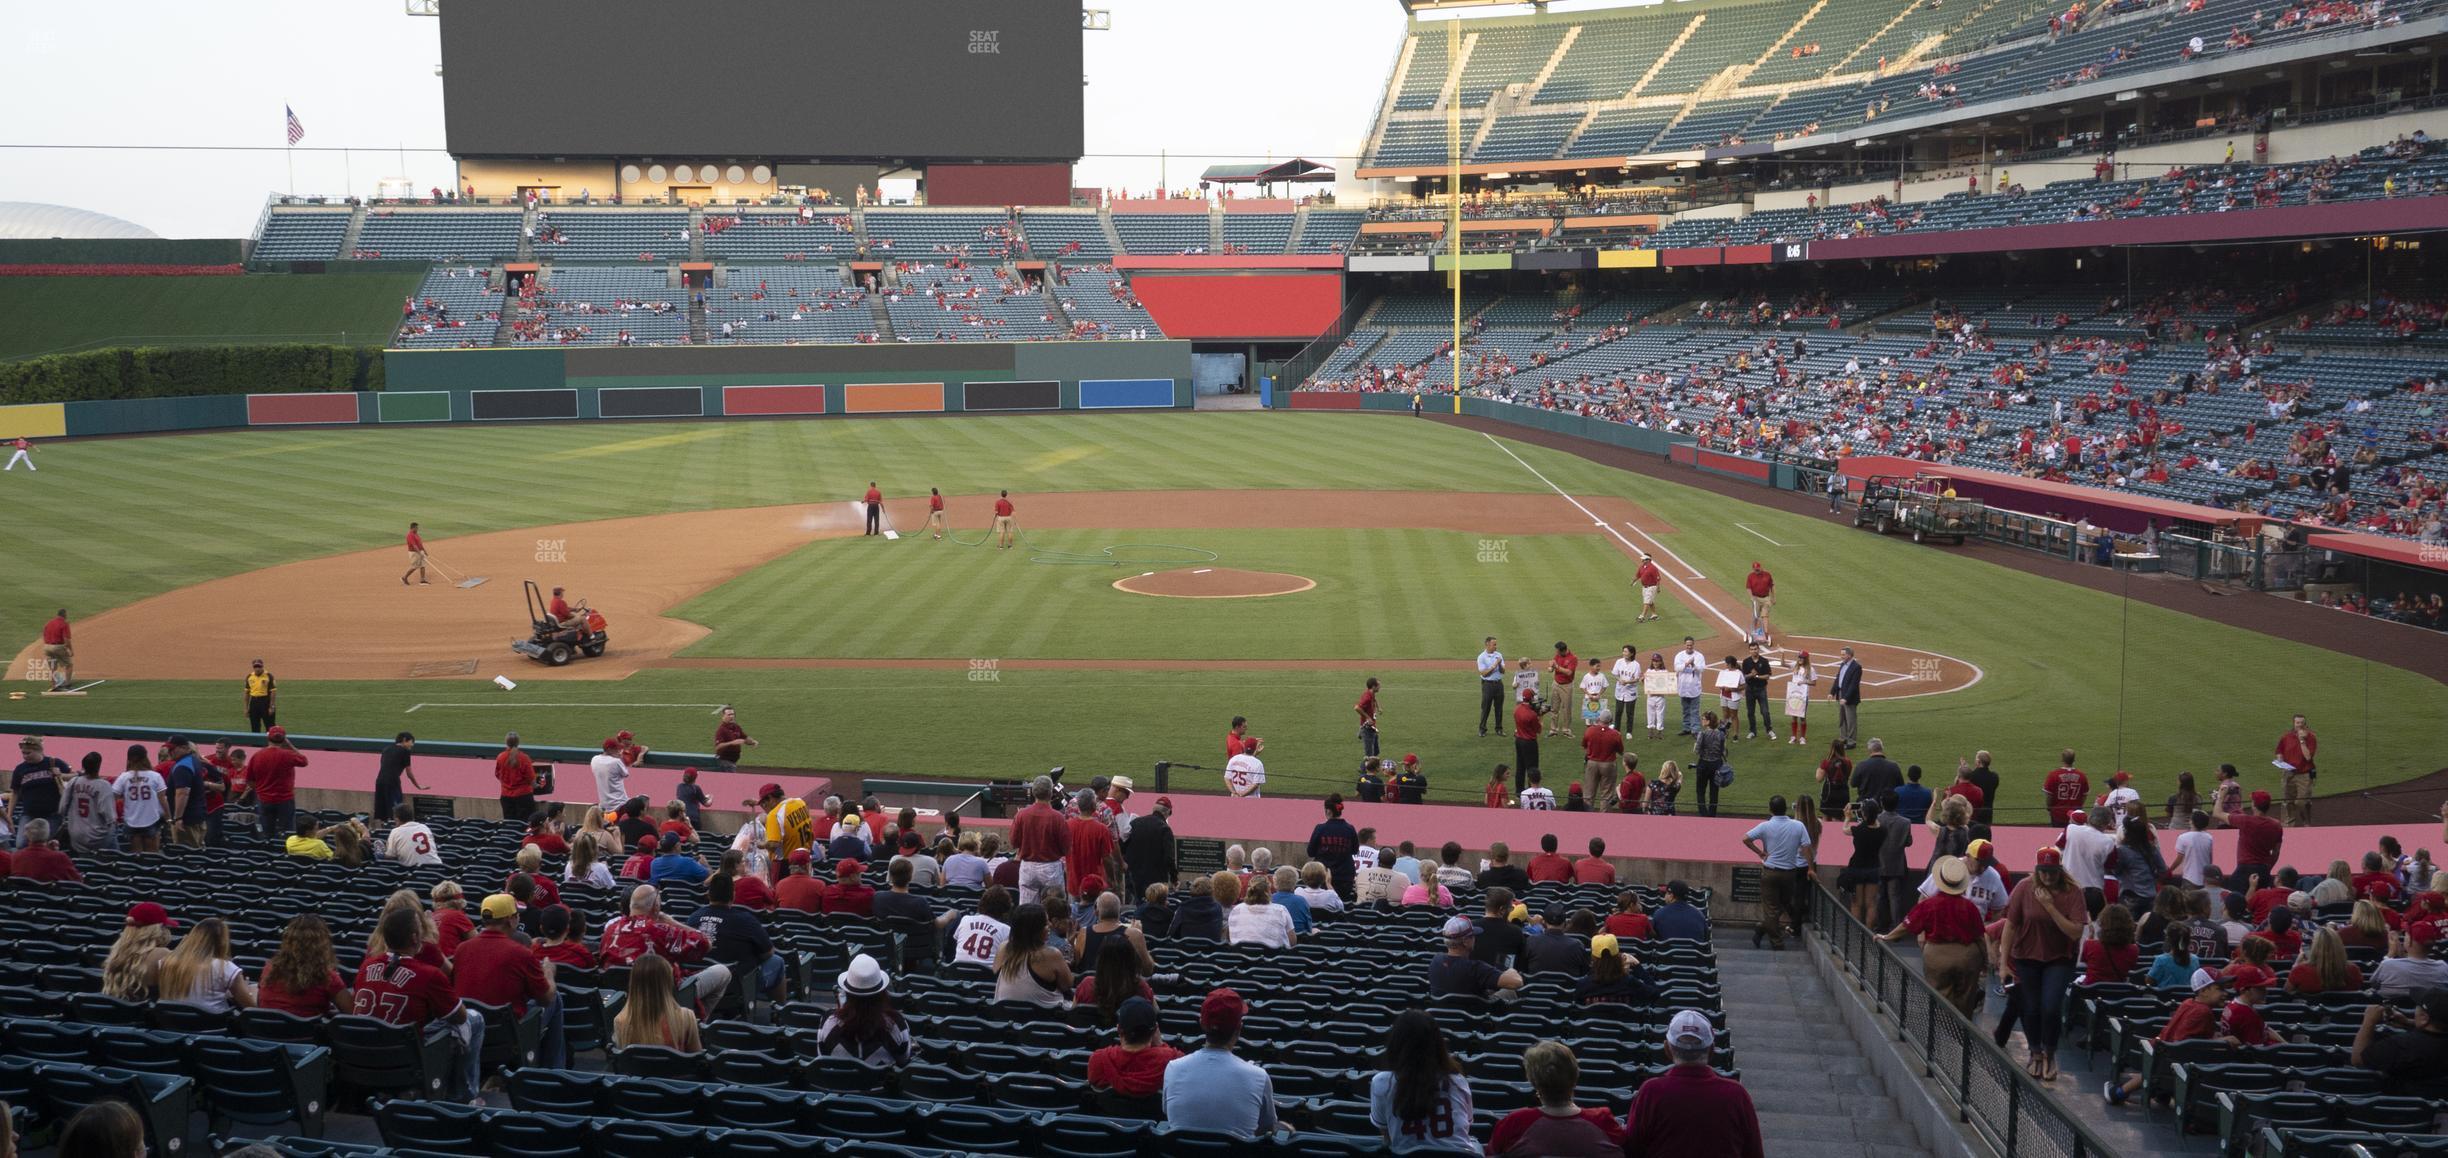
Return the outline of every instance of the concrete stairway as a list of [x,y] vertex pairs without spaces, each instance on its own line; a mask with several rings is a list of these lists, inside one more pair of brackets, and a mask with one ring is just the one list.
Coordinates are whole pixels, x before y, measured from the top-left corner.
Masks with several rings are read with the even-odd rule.
[[1725,926],[1715,936],[1727,1029],[1736,1046],[1736,1062],[1759,1116],[1766,1153],[1781,1158],[1920,1158],[1926,1154],[1833,1005],[1844,997],[1831,992],[1803,955],[1807,950],[1790,939],[1784,952],[1752,948],[1750,929]]

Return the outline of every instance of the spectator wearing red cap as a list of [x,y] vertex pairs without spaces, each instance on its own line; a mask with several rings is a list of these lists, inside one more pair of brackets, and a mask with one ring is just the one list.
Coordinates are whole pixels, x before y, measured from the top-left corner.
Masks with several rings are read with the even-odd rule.
[[787,860],[787,874],[773,887],[778,908],[814,913],[822,911],[827,885],[810,875],[812,857],[808,850],[800,849],[789,854]]
[[102,993],[121,1001],[146,1002],[154,998],[160,964],[170,955],[170,934],[180,927],[159,903],[147,901],[130,906],[119,934],[108,953],[102,967]]
[[1224,784],[1230,794],[1237,798],[1256,798],[1261,796],[1266,776],[1265,766],[1259,755],[1263,748],[1263,738],[1249,735],[1243,742],[1242,751],[1228,759],[1224,775]]
[[2000,942],[2004,949],[1999,975],[2014,979],[2019,1003],[2018,1017],[2025,1030],[2028,1048],[2027,1072],[2041,1080],[2053,1080],[2057,1073],[2054,1059],[2062,1022],[2062,1004],[2074,977],[2077,944],[2088,917],[2082,891],[2065,874],[2060,851],[2052,846],[2037,851],[2033,873],[2018,884],[2009,897]]
[[1161,1086],[1161,1099],[1166,1122],[1175,1129],[1212,1131],[1247,1137],[1271,1134],[1279,1128],[1271,1081],[1263,1069],[1232,1054],[1248,1009],[1242,998],[1230,988],[1219,988],[1208,993],[1200,1008],[1200,1024],[1206,1040],[1201,1049],[1171,1062],[1165,1069]]
[[2235,867],[2226,875],[2228,880],[2249,883],[2255,875],[2267,881],[2282,851],[2284,837],[2283,826],[2271,815],[2271,797],[2267,791],[2253,791],[2250,796],[2251,810],[2228,812],[2224,818],[2227,825],[2238,832],[2238,848]]
[[1401,765],[1392,778],[1391,785],[1394,802],[1408,804],[1423,804],[1430,782],[1422,770],[1418,756],[1414,753],[1406,753]]
[[2102,794],[2097,803],[2101,807],[2110,811],[2121,830],[2124,818],[2129,815],[2143,815],[2139,792],[2131,786],[2132,775],[2121,768],[2110,776],[2108,790]]
[[2434,948],[2447,930],[2439,920],[2424,918],[2407,922],[2404,929],[2392,934],[2389,956],[2374,969],[2370,978],[2372,988],[2384,1001],[2408,997],[2427,989],[2448,986],[2448,962],[2434,956]]
[[829,914],[839,913],[871,918],[874,913],[875,890],[863,881],[864,867],[859,861],[845,859],[836,863],[834,870],[834,882],[827,891],[823,903],[825,912]]
[[2317,771],[2315,760],[2319,738],[2309,729],[2305,715],[2295,714],[2288,731],[2282,734],[2275,747],[2276,761],[2282,773],[2286,809],[2284,825],[2299,826],[2311,823],[2314,781]]
[[[660,837],[650,834],[641,838],[624,864],[619,875],[621,879],[643,881],[650,880]],[[595,860],[596,841],[582,840],[572,847],[565,874],[585,871],[587,866],[598,872],[604,867]],[[567,877],[573,881],[580,878]]]
[[267,837],[286,837],[294,830],[296,769],[308,766],[308,758],[291,744],[285,728],[276,725],[266,731],[267,743],[249,758],[246,765],[247,780],[254,786],[258,802],[259,830]]
[[2234,996],[2223,1012],[2221,1024],[2223,1035],[2241,1047],[2255,1047],[2283,1044],[2285,1040],[2269,1030],[2258,1008],[2267,1001],[2269,988],[2278,982],[2276,975],[2266,967],[2240,962],[2227,967],[2223,980]]
[[619,754],[627,743],[620,736],[603,740],[602,751],[591,759],[591,770],[596,784],[599,806],[607,815],[616,813],[629,798],[626,788],[630,768]]

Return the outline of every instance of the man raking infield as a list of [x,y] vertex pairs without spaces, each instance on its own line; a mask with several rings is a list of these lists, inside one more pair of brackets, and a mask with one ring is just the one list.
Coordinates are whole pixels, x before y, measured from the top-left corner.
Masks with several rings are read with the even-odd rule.
[[49,665],[52,691],[59,691],[68,687],[73,675],[73,650],[70,627],[65,609],[61,607],[45,625],[42,634],[43,653]]
[[411,522],[406,533],[405,545],[409,555],[410,565],[400,578],[402,585],[408,585],[408,575],[417,575],[419,584],[427,584],[427,553],[417,522]]

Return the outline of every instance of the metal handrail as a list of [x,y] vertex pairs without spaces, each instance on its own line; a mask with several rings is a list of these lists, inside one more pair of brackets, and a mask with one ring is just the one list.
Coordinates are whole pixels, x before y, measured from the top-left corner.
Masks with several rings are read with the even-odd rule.
[[1880,941],[1825,887],[1812,887],[1811,920],[1819,936],[1865,992],[1874,1008],[1895,1024],[1894,1041],[1921,1065],[1925,1084],[1954,1105],[1958,1119],[1967,1124],[1997,1153],[2004,1156],[2045,1155],[2085,1158],[2116,1155],[2116,1149],[2088,1128],[2072,1107],[2061,1102],[1991,1039],[1990,1032],[1956,1010],[1895,949]]

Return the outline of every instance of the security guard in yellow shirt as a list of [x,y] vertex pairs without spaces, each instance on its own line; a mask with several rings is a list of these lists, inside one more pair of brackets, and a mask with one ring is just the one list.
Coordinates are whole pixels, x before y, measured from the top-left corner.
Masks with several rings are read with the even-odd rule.
[[266,670],[263,660],[254,660],[251,670],[244,680],[244,697],[249,731],[263,733],[276,724],[276,679]]

